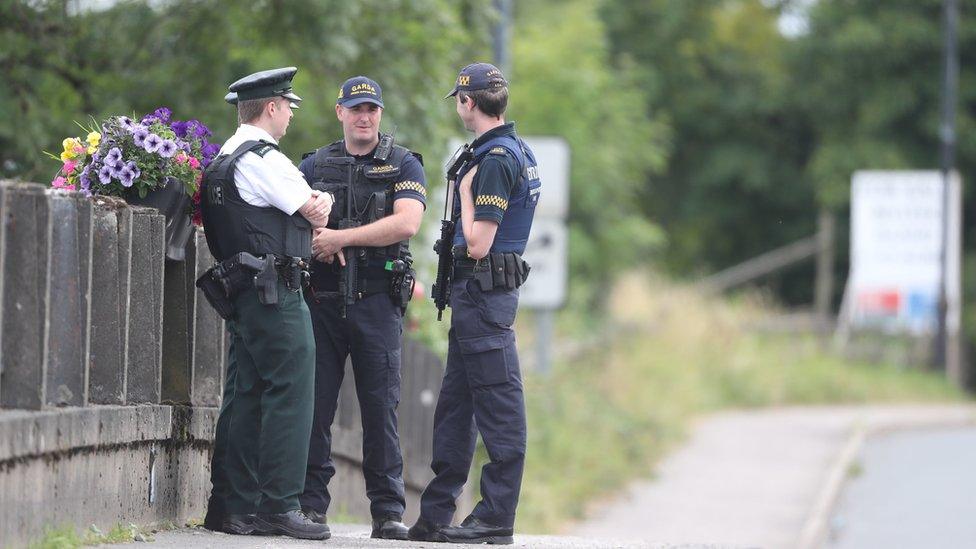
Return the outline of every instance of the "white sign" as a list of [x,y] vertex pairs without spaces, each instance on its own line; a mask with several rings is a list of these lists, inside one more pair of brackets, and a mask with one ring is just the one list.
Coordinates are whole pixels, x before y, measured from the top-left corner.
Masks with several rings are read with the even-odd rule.
[[[880,328],[889,331],[905,331],[916,334],[934,333],[936,327],[941,273],[943,187],[942,174],[937,171],[859,171],[853,175],[851,203],[851,268],[847,292],[849,320],[853,326]],[[948,326],[950,330],[958,326],[960,293],[960,253],[961,201],[959,177],[955,175],[950,182],[949,223],[947,254],[948,267],[945,282],[949,307]]]
[[566,220],[569,212],[569,200],[570,150],[566,141],[558,137],[524,137],[523,139],[535,155],[538,166],[543,187],[542,193],[535,215],[536,219],[543,217]]
[[520,305],[531,308],[544,309],[554,309],[560,307],[565,300],[567,283],[567,255],[568,233],[565,223],[560,220],[543,217],[535,217],[523,258],[529,263],[531,269],[528,279],[520,288]]

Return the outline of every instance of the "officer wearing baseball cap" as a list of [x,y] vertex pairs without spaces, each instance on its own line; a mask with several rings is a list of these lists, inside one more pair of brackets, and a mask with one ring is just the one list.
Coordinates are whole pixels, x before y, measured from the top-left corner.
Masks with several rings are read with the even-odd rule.
[[304,267],[311,256],[311,229],[326,226],[333,199],[309,188],[302,175],[278,147],[300,98],[292,92],[291,81],[298,69],[293,67],[257,72],[231,84],[227,101],[237,106],[240,125],[206,169],[201,186],[201,207],[208,248],[218,263],[196,282],[225,319],[230,342],[223,400],[217,424],[212,463],[212,493],[204,526],[236,535],[279,534],[308,539],[329,538],[329,529],[308,519],[300,510],[299,496],[304,485],[304,465],[313,412],[314,342],[308,309],[300,293]]
[[[394,143],[391,135],[379,133],[384,106],[380,84],[366,76],[355,76],[340,85],[335,111],[342,128],[344,138],[306,155],[299,167],[315,190],[331,193],[337,200],[327,228],[315,231],[312,245],[314,258],[310,291],[306,293],[316,340],[315,410],[302,503],[307,516],[324,523],[332,499],[327,486],[336,472],[331,455],[331,426],[336,413],[346,360],[350,354],[363,427],[363,473],[373,521],[372,538],[407,539],[407,527],[401,522],[405,506],[402,459],[398,436],[396,411],[400,394],[402,316],[412,293],[414,279],[408,241],[419,229],[426,202],[425,178],[420,155]],[[342,266],[340,261],[357,263],[356,300],[350,304],[338,293]],[[353,172],[350,188],[347,169],[351,164]],[[351,204],[352,218],[347,218],[347,203]]]
[[[462,69],[450,94],[465,128],[475,134],[471,158],[457,173],[452,217],[456,224],[451,253],[453,264],[450,298],[452,311],[447,364],[434,416],[432,469],[434,476],[421,497],[420,519],[408,532],[411,540],[501,544],[513,544],[514,519],[520,491],[526,445],[526,422],[523,389],[513,326],[518,306],[519,287],[528,275],[528,266],[522,258],[541,188],[535,156],[504,116],[508,100],[508,82],[498,68],[488,63],[474,63]],[[481,470],[481,500],[459,526],[449,526],[456,509],[456,499],[466,482],[475,447],[476,431],[481,433],[490,460]]]

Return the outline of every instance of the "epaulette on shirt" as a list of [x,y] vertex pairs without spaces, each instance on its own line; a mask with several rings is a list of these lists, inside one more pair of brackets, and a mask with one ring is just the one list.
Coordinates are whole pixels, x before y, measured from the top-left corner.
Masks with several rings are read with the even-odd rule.
[[316,150],[314,150],[303,154],[301,159],[303,160],[309,157],[314,155],[316,152]]
[[503,147],[499,146],[498,147],[494,147],[488,151],[488,154],[498,155],[502,155],[503,156],[507,154],[507,150]]
[[274,150],[277,148],[272,144],[266,144],[258,148],[253,151],[254,153],[263,158],[266,154],[272,150]]

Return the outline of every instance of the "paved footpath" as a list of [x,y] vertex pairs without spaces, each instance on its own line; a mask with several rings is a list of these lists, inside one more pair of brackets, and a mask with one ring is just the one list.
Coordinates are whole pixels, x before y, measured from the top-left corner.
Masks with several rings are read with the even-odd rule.
[[[369,539],[369,526],[339,524],[330,526],[333,536],[327,541],[305,541],[279,537],[237,536],[212,533],[201,528],[188,528],[154,534],[152,543],[135,542],[128,544],[105,546],[113,548],[145,549],[228,548],[257,548],[261,549],[284,548],[314,548],[318,549],[345,548],[415,548],[444,549],[486,547],[485,545],[469,545],[379,540]],[[588,539],[564,536],[533,536],[516,534],[513,547],[519,548],[588,549],[642,548],[661,549],[725,549],[729,546],[698,544],[655,544],[634,540]]]
[[[623,495],[599,505],[592,516],[572,530],[573,537],[516,535],[514,547],[563,548],[698,548],[717,549],[753,547],[814,549],[823,545],[832,507],[866,437],[879,432],[976,424],[976,407],[969,405],[921,405],[917,406],[873,406],[786,408],[725,412],[703,418],[695,424],[688,442],[656,468],[654,479],[635,482]],[[332,525],[333,537],[325,542],[309,542],[284,538],[243,537],[215,534],[199,528],[156,533],[154,544],[138,543],[116,546],[136,549],[161,548],[225,548],[240,547],[273,548],[347,547],[352,548],[423,547],[440,549],[470,546],[370,540],[368,526]]]
[[608,536],[627,539],[642,539],[660,543],[685,543],[704,542],[750,547],[813,549],[823,544],[832,507],[866,436],[890,430],[967,425],[976,423],[976,408],[968,405],[920,406],[898,406],[785,408],[727,412],[709,416],[697,422],[686,445],[664,461],[656,470],[656,478],[636,482],[620,497],[601,506],[587,521],[573,530],[574,535],[597,538]]

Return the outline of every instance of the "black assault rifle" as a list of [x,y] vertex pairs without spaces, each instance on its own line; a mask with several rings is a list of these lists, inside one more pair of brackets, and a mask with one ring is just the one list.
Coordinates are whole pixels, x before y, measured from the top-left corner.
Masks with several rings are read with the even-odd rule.
[[440,322],[443,310],[448,305],[451,291],[451,279],[453,268],[452,244],[456,223],[453,216],[454,212],[455,190],[457,175],[462,166],[472,159],[472,152],[468,144],[463,144],[456,152],[448,164],[444,216],[441,223],[440,239],[434,244],[434,250],[438,255],[438,263],[436,280],[432,287],[431,294],[438,312],[437,317]]
[[[345,319],[348,306],[355,304],[358,297],[358,257],[360,249],[355,247],[347,247],[341,250],[346,264],[340,269],[339,286],[341,317]],[[339,221],[338,226],[339,230],[357,227],[363,224],[354,216],[353,199],[353,176],[355,160],[351,157],[329,158],[330,163],[338,164],[345,167],[346,173],[346,208],[345,217]]]

